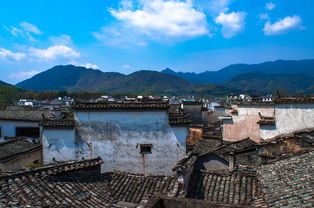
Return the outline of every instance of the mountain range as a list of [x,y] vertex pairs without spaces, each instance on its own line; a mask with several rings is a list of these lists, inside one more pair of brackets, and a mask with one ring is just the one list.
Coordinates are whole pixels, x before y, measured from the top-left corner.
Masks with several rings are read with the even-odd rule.
[[62,65],[51,68],[17,84],[16,86],[25,88],[36,91],[53,90],[80,91],[96,91],[114,94],[154,94],[177,95],[202,95],[213,96],[224,95],[230,93],[248,92],[261,93],[273,93],[277,90],[282,90],[290,94],[314,94],[314,60],[287,61],[279,60],[272,62],[267,62],[260,64],[234,64],[217,71],[207,71],[202,73],[176,72],[168,68],[160,72],[144,70],[135,72],[128,75],[115,72],[107,72],[70,65]]
[[217,71],[206,71],[201,73],[181,72],[176,72],[168,68],[160,72],[178,76],[192,83],[215,83],[219,84],[224,83],[236,76],[242,74],[250,72],[255,72],[269,74],[302,74],[314,77],[314,58],[309,60],[279,60],[272,62],[267,62],[259,64],[236,64],[230,65]]
[[225,87],[214,84],[198,85],[193,84],[179,77],[155,71],[148,71],[146,70],[138,71],[128,75],[114,72],[103,72],[99,70],[89,69],[83,67],[79,67],[71,65],[60,65],[38,74],[27,80],[20,82],[16,86],[25,88],[36,91],[52,90],[81,91],[96,91],[114,94],[154,94],[177,95],[185,95],[189,94],[193,95],[197,95],[201,93],[209,93],[214,94],[218,93],[233,92],[230,90]]

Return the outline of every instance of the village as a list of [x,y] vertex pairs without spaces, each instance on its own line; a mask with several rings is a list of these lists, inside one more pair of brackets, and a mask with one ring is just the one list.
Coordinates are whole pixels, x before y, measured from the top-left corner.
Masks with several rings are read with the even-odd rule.
[[245,207],[313,207],[313,184],[314,97],[309,95],[297,96],[284,96],[278,94],[256,97],[243,94],[217,98],[206,98],[166,96],[126,96],[118,98],[106,95],[92,100],[76,100],[68,97],[45,101],[21,99],[15,106],[8,106],[0,110],[0,207],[89,207],[134,208]]

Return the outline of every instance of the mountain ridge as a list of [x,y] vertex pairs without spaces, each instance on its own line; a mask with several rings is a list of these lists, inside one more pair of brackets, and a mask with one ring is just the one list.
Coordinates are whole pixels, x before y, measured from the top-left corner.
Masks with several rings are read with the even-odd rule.
[[314,77],[314,59],[308,59],[304,60],[282,60],[270,61],[258,64],[232,64],[221,69],[217,71],[207,71],[199,73],[183,72],[176,72],[170,69],[160,71],[163,73],[170,73],[178,76],[192,83],[204,84],[207,83],[213,83],[220,84],[226,82],[233,77],[244,73],[253,72],[260,72],[268,74],[302,74]]
[[[167,68],[160,72],[156,71],[145,70],[137,71],[127,75],[116,72],[104,72],[97,70],[71,65],[60,65],[51,68],[17,84],[16,86],[38,91],[50,90],[61,91],[93,91],[104,92],[114,94],[156,94],[179,95],[196,95],[200,94],[209,95],[219,95],[237,92],[273,93],[279,89],[285,89],[289,94],[314,93],[314,60],[288,61],[278,60],[273,62],[267,62],[259,64],[238,64],[230,65],[218,71],[211,72],[209,71],[197,74],[192,72],[188,73],[176,72],[171,69]],[[210,84],[208,80],[212,81]]]

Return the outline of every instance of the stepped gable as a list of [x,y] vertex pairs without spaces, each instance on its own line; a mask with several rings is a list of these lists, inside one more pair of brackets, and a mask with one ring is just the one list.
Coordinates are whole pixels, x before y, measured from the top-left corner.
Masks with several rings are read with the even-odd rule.
[[314,151],[313,150],[299,152],[271,161],[266,164],[259,167],[257,173],[261,184],[262,194],[255,205],[258,207],[263,204],[269,207],[314,207],[314,183],[313,185],[314,177]]
[[166,102],[154,102],[156,103],[150,102],[133,102],[129,103],[123,102],[114,102],[116,103],[110,102],[77,102],[75,106],[75,109],[79,110],[104,109],[136,109],[140,110],[149,109],[165,109],[165,110],[169,108],[169,104],[168,101]]
[[60,117],[49,117],[43,116],[42,119],[41,126],[46,127],[52,127],[67,128],[71,128],[75,127],[76,123],[75,124],[74,113],[73,111],[70,112],[62,112]]
[[40,151],[42,148],[41,144],[35,144],[31,142],[27,141],[27,139],[25,138],[19,138],[15,139],[10,140],[12,141],[2,142],[0,144],[0,163],[4,163],[22,156],[31,153],[31,152]]
[[169,124],[171,125],[190,124],[191,122],[191,120],[189,118],[189,114],[184,114],[184,113],[180,105],[178,105],[172,104],[174,105],[170,105],[168,110],[169,120]]
[[260,112],[259,113],[260,120],[256,123],[259,124],[261,126],[275,126],[276,122],[275,124],[275,117],[270,117],[262,116]]
[[236,205],[245,207],[250,205],[259,193],[259,189],[257,184],[257,180],[255,172],[240,172],[236,171],[228,172],[212,172],[194,171],[189,182],[187,193],[187,198],[203,200],[208,201],[212,203],[223,204]]
[[148,200],[157,194],[160,195],[167,195],[173,197],[181,196],[182,189],[176,178],[172,176],[158,176],[152,175],[146,176],[142,174],[138,174],[119,172],[114,172],[110,173],[105,174],[107,178],[110,178],[108,184],[110,188],[112,196],[116,201],[121,202],[129,202],[137,204],[144,200]]

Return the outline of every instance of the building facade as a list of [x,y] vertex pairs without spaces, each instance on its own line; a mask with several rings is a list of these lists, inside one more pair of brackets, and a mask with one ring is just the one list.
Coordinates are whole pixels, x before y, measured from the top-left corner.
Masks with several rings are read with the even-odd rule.
[[[188,132],[187,121],[184,117],[170,118],[168,111],[169,104],[163,103],[156,104],[148,103],[136,103],[132,104],[128,103],[113,103],[107,104],[84,103],[76,105],[73,117],[75,125],[59,125],[53,126],[58,122],[49,121],[44,123],[42,140],[43,144],[44,164],[47,164],[56,161],[78,160],[84,158],[88,158],[101,157],[104,162],[102,165],[102,172],[114,171],[115,170],[119,171],[149,174],[163,174],[167,175],[171,174],[171,168],[186,154],[186,139]],[[49,123],[53,125],[46,125]]]

